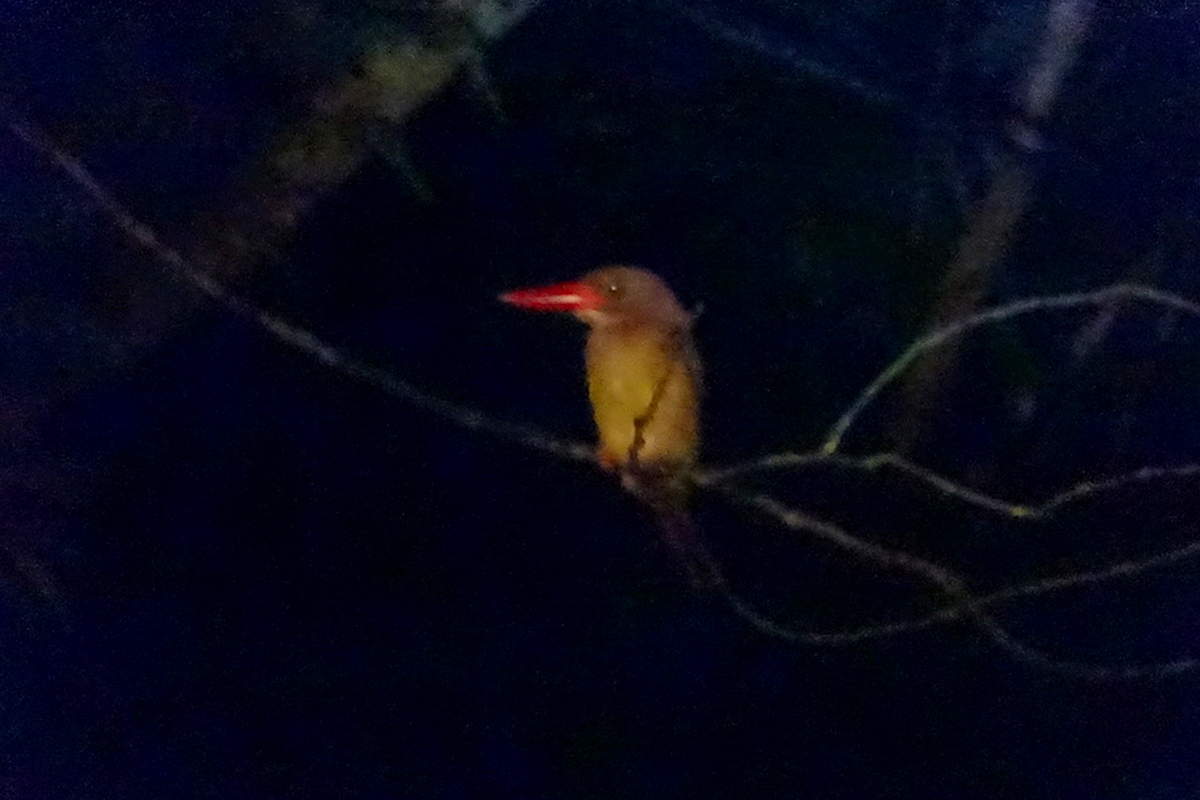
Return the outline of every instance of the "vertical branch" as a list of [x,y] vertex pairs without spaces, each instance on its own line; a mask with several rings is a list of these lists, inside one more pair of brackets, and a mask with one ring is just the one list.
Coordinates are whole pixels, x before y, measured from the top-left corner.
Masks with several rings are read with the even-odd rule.
[[[933,328],[973,314],[987,291],[992,278],[1005,255],[1017,227],[1033,197],[1036,176],[1031,158],[1041,147],[1039,128],[1047,117],[1064,79],[1076,60],[1087,30],[1094,4],[1092,0],[1053,0],[1039,49],[1029,68],[1019,98],[1021,116],[1010,123],[1008,134],[1013,149],[1004,155],[991,183],[958,246],[957,251],[935,294],[935,299],[927,324]],[[920,439],[929,422],[928,412],[954,375],[959,352],[958,344],[941,351],[936,359],[926,359],[911,371],[902,389],[899,412],[892,436],[897,452],[908,452]]]

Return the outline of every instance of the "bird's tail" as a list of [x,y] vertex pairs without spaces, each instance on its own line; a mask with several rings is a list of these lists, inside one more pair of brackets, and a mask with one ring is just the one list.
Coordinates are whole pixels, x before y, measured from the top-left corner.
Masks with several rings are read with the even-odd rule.
[[651,508],[661,529],[663,541],[680,570],[696,589],[711,590],[724,585],[724,578],[718,565],[705,543],[700,530],[688,510],[690,487],[685,475],[676,469],[657,469],[653,466],[640,465],[635,469],[627,468],[622,477],[622,484]]
[[658,505],[654,510],[662,531],[662,540],[668,547],[675,562],[696,589],[709,590],[716,589],[724,584],[724,578],[714,558],[704,542],[698,527],[686,509]]

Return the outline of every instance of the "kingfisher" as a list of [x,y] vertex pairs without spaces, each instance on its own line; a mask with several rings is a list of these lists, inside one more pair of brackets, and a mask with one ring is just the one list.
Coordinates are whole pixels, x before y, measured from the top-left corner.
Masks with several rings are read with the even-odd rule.
[[691,581],[698,588],[713,588],[724,583],[719,569],[702,542],[688,510],[692,487],[691,474],[697,462],[700,436],[701,365],[692,334],[694,318],[660,277],[643,268],[617,265],[598,268],[573,281],[505,292],[500,300],[528,310],[570,313],[589,326],[585,350],[587,386],[598,438],[597,459],[604,468],[620,476],[622,484],[652,510],[662,527],[665,541]]

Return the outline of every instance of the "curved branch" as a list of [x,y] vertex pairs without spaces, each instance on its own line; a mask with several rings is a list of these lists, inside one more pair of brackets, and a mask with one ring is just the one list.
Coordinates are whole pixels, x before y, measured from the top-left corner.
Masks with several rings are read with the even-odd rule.
[[962,318],[938,328],[914,341],[870,383],[831,428],[821,449],[828,454],[838,450],[845,435],[864,410],[880,393],[908,370],[918,357],[929,351],[945,346],[971,330],[1029,314],[1092,306],[1102,306],[1116,299],[1138,300],[1176,310],[1200,318],[1200,305],[1175,294],[1140,284],[1115,284],[1097,290],[1029,298],[1008,303]]
[[940,623],[961,620],[970,621],[995,644],[1015,660],[1057,674],[1099,681],[1163,678],[1200,668],[1200,658],[1188,657],[1166,662],[1143,664],[1102,664],[1062,659],[1026,643],[1012,634],[985,610],[985,606],[1016,597],[1048,593],[1072,586],[1098,582],[1119,575],[1135,574],[1155,566],[1200,554],[1200,542],[1143,562],[1126,562],[1096,573],[1081,573],[1031,584],[984,597],[973,597],[961,577],[950,569],[911,554],[866,541],[837,526],[792,509],[766,495],[742,493],[723,486],[717,488],[736,501],[769,515],[791,530],[808,533],[886,569],[906,572],[922,579],[951,598],[953,605],[917,620],[873,626],[846,632],[822,633],[803,631],[782,625],[762,615],[740,597],[728,591],[724,594],[737,613],[757,628],[770,635],[808,644],[844,644],[917,630]]

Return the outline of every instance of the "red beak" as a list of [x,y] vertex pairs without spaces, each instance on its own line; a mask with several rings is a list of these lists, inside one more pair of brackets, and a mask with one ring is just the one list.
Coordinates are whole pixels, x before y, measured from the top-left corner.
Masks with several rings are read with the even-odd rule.
[[500,294],[499,299],[503,302],[533,311],[551,311],[574,312],[596,310],[603,306],[605,298],[601,293],[587,284],[580,282],[567,282],[558,284],[516,290]]

